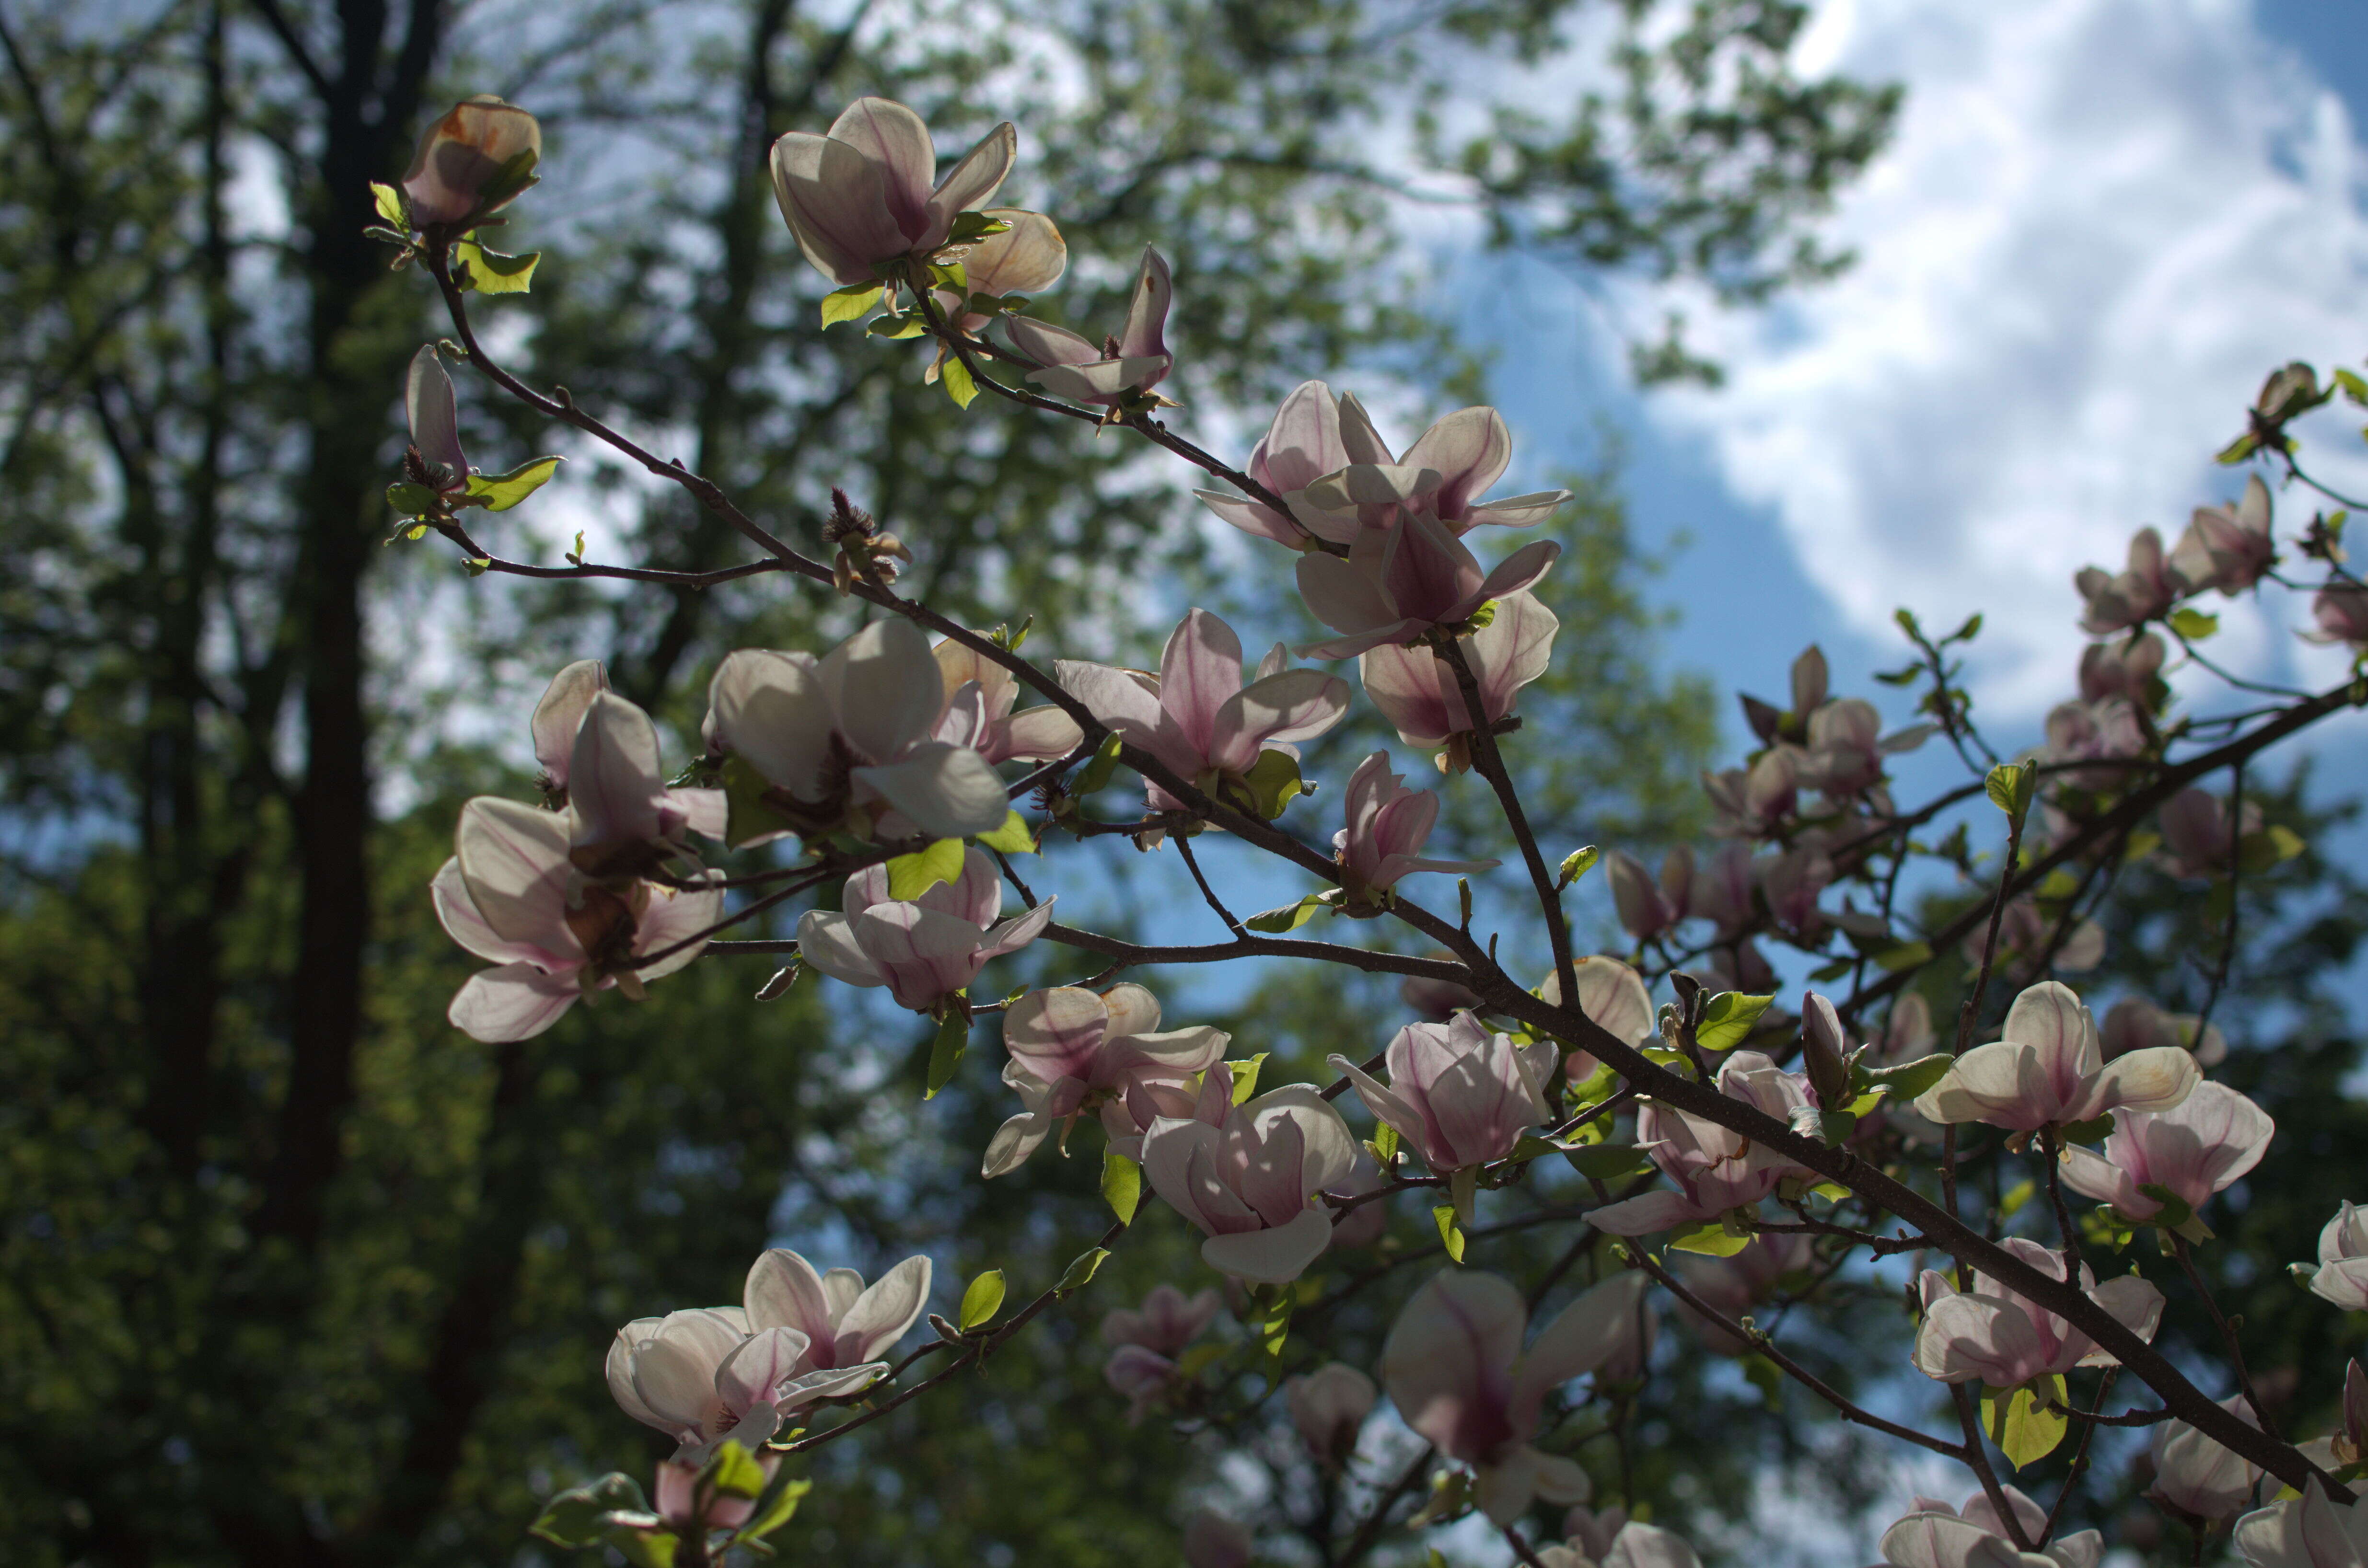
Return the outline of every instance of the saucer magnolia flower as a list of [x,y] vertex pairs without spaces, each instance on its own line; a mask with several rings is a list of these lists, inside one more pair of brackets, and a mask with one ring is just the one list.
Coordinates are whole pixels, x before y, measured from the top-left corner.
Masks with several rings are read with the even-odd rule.
[[1122,331],[1099,346],[1076,333],[1023,315],[1008,317],[1005,328],[1016,347],[1041,367],[1024,377],[1056,396],[1116,407],[1145,394],[1169,374],[1174,358],[1164,343],[1164,324],[1174,295],[1167,264],[1156,250],[1146,245]]
[[[414,226],[448,225],[490,214],[522,192],[532,180],[525,176],[541,150],[539,122],[528,111],[492,97],[479,97],[461,102],[438,119],[421,141],[402,183]],[[529,158],[524,167],[502,177],[523,156]]]
[[[1701,1568],[1700,1557],[1685,1539],[1671,1531],[1644,1523],[1624,1522],[1624,1509],[1609,1509],[1604,1517],[1623,1520],[1610,1531],[1590,1535],[1571,1529],[1568,1544],[1543,1546],[1535,1554],[1543,1568]],[[1596,1535],[1608,1534],[1608,1540],[1597,1540]],[[1573,1508],[1572,1516],[1582,1514],[1585,1510]]]
[[410,362],[405,382],[405,404],[411,448],[418,453],[424,472],[413,475],[447,498],[465,493],[471,471],[460,438],[454,385],[443,366],[436,344],[423,345]]
[[722,790],[670,787],[661,765],[656,727],[643,709],[606,689],[593,693],[570,740],[566,763],[554,776],[564,779],[572,832],[572,862],[588,877],[609,878],[645,871],[658,861],[681,852],[686,829],[721,840],[727,830],[727,803]]
[[1616,1540],[1628,1521],[1625,1508],[1617,1506],[1597,1512],[1580,1505],[1567,1509],[1561,1526],[1565,1541],[1538,1548],[1538,1556],[1544,1568],[1602,1568]]
[[1064,272],[1067,255],[1064,239],[1053,221],[1042,214],[1014,209],[985,209],[983,217],[1008,226],[969,245],[961,256],[967,288],[959,290],[940,286],[933,294],[942,315],[974,335],[993,318],[966,311],[967,301],[975,296],[1032,295],[1051,286]]
[[[1367,696],[1408,745],[1446,749],[1439,763],[1442,772],[1461,771],[1469,767],[1468,733],[1476,728],[1452,667],[1432,649],[1388,644],[1369,649],[1360,657],[1360,676]],[[1520,590],[1497,599],[1491,623],[1458,640],[1481,697],[1481,722],[1491,724],[1514,713],[1520,689],[1545,674],[1559,620],[1536,597]]]
[[1466,622],[1487,602],[1529,587],[1543,576],[1562,551],[1555,540],[1532,540],[1485,573],[1474,553],[1445,522],[1427,513],[1400,509],[1386,526],[1360,528],[1343,557],[1318,551],[1301,556],[1297,570],[1299,590],[1311,614],[1343,635],[1300,648],[1303,657],[1345,658],[1381,645],[1409,643],[1431,629]]
[[542,769],[537,784],[554,806],[565,804],[575,743],[585,718],[596,698],[610,689],[604,665],[598,660],[582,660],[563,667],[553,677],[532,712],[530,733],[534,754]]
[[1884,757],[1918,749],[1938,727],[1929,723],[1915,724],[1886,736],[1880,735],[1880,714],[1870,701],[1852,698],[1824,702],[1808,715],[1804,755],[1798,770],[1800,782],[1817,789],[1837,800],[1865,791],[1883,782]]
[[2237,820],[2232,823],[2228,800],[2192,788],[2180,790],[2160,808],[2158,814],[2166,859],[2174,876],[2206,880],[2225,875],[2236,862],[2243,838],[2260,830],[2259,807],[2248,801]]
[[[1260,662],[1255,681],[1244,685],[1240,640],[1222,619],[1195,608],[1176,628],[1166,644],[1158,676],[1071,660],[1055,662],[1056,677],[1102,722],[1188,780],[1222,798],[1237,798],[1266,751],[1276,751],[1295,761],[1297,751],[1289,743],[1323,734],[1347,712],[1350,692],[1345,681],[1313,669],[1287,669],[1280,643]],[[1146,779],[1148,801],[1156,810],[1179,809],[1181,804],[1158,785]]]
[[1476,405],[1440,418],[1400,458],[1394,458],[1353,393],[1336,397],[1323,381],[1308,381],[1288,396],[1249,460],[1247,474],[1292,507],[1288,519],[1262,503],[1212,492],[1196,493],[1219,516],[1247,533],[1300,547],[1309,533],[1333,543],[1349,543],[1360,528],[1381,526],[1395,507],[1410,507],[1434,515],[1457,534],[1486,525],[1526,527],[1541,521],[1570,498],[1560,489],[1484,502],[1478,497],[1503,474],[1510,460],[1511,437],[1497,410]]
[[774,143],[769,163],[778,205],[802,252],[816,269],[841,286],[877,282],[882,267],[911,257],[927,257],[949,242],[955,216],[987,201],[1008,175],[1016,156],[1016,130],[1008,121],[996,125],[933,187],[937,157],[928,129],[913,109],[889,100],[864,97],[848,105],[825,135],[790,131]]
[[2368,648],[2368,588],[2343,583],[2320,589],[2311,603],[2316,630],[2297,634],[2305,641],[2324,644],[2341,642],[2357,649]]
[[1796,810],[1799,784],[1799,753],[1787,746],[1769,750],[1745,768],[1702,773],[1702,782],[1716,814],[1711,830],[1715,835],[1748,839],[1766,837]]
[[991,765],[1012,761],[1048,761],[1074,751],[1082,743],[1082,732],[1074,718],[1055,705],[1045,704],[1013,712],[1019,692],[1019,680],[1008,669],[949,638],[933,648],[946,699],[930,734],[937,740],[975,751]]
[[1474,1467],[1479,1507],[1500,1526],[1520,1517],[1537,1497],[1562,1504],[1585,1502],[1591,1491],[1587,1473],[1575,1461],[1531,1448],[1547,1395],[1596,1368],[1619,1348],[1648,1279],[1639,1272],[1623,1273],[1583,1293],[1543,1328],[1525,1352],[1522,1346],[1528,1313],[1519,1291],[1499,1275],[1459,1268],[1436,1274],[1406,1301],[1384,1343],[1381,1381],[1401,1416],[1446,1458]]
[[1201,1257],[1222,1272],[1258,1283],[1279,1284],[1294,1280],[1333,1239],[1330,1210],[1308,1199],[1347,1178],[1359,1146],[1337,1110],[1308,1085],[1289,1085],[1234,1107],[1231,1071],[1220,1061],[1209,1069],[1190,1117],[1156,1119],[1142,1139],[1143,1169],[1156,1193],[1205,1233]]
[[1171,1358],[1202,1333],[1222,1308],[1222,1298],[1214,1289],[1206,1289],[1188,1298],[1173,1285],[1160,1284],[1147,1293],[1140,1308],[1118,1308],[1106,1313],[1099,1328],[1102,1340],[1112,1346],[1133,1345]]
[[[1938,1499],[1916,1498],[1914,1511],[1890,1526],[1880,1543],[1889,1568],[2096,1568],[2102,1555],[2102,1536],[2093,1528],[2060,1537],[2041,1551],[2017,1551],[1998,1516],[1985,1494],[1968,1499],[1961,1514]],[[2047,1529],[2047,1515],[2031,1498],[2010,1484],[2001,1487],[2025,1540],[2037,1540]]]
[[454,854],[430,884],[438,917],[452,938],[469,951],[500,966],[475,973],[455,996],[447,1014],[451,1023],[480,1041],[518,1041],[543,1032],[586,992],[615,986],[638,999],[645,983],[689,964],[705,944],[699,940],[653,963],[632,968],[632,960],[673,946],[716,924],[723,907],[721,890],[677,891],[635,881],[621,891],[583,882],[571,858],[571,812],[552,812],[497,798],[478,798],[462,807]]
[[727,655],[713,676],[706,731],[712,750],[741,758],[772,786],[765,803],[803,834],[824,835],[878,815],[901,818],[932,838],[986,832],[1003,824],[1010,810],[1003,783],[986,759],[974,750],[930,737],[947,700],[942,677],[925,635],[900,617],[871,623],[819,661],[805,653],[742,649]]
[[[2182,1421],[2174,1419],[2154,1427],[2150,1451],[2156,1476],[2148,1494],[2188,1515],[2216,1522],[2247,1511],[2262,1473],[2259,1468]],[[2221,1402],[2221,1407],[2248,1426],[2260,1425],[2248,1401],[2240,1393]]]
[[1338,1471],[1353,1452],[1364,1421],[1377,1402],[1378,1392],[1371,1377],[1346,1363],[1329,1362],[1311,1373],[1287,1379],[1282,1389],[1291,1417],[1311,1456],[1328,1470]]
[[[1652,1192],[1589,1211],[1585,1217],[1600,1231],[1621,1235],[1639,1235],[1715,1219],[1735,1210],[1749,1210],[1803,1168],[1718,1125],[1646,1099],[1638,1109],[1637,1142],[1679,1189]],[[1788,1124],[1794,1109],[1814,1104],[1805,1078],[1783,1071],[1761,1052],[1738,1050],[1722,1064],[1715,1082],[1720,1091]]]
[[2339,1505],[2316,1483],[2299,1496],[2246,1515],[2236,1523],[2232,1540],[2250,1568],[2362,1568],[2368,1563],[2368,1500]]
[[1606,869],[1619,920],[1625,930],[1641,942],[1665,934],[1686,919],[1695,863],[1691,847],[1680,845],[1666,853],[1658,883],[1642,863],[1622,851],[1613,850],[1607,858]]
[[2271,498],[2263,482],[2256,475],[2248,477],[2243,496],[2234,504],[2194,509],[2190,526],[2171,552],[2169,569],[2192,593],[2215,586],[2230,598],[2253,586],[2275,562]]
[[2347,1199],[2320,1233],[2317,1266],[2292,1265],[2292,1272],[2316,1294],[2347,1311],[2368,1311],[2368,1215]]
[[2131,701],[2119,696],[2097,699],[2065,702],[2052,710],[2045,720],[2046,744],[2041,759],[2051,764],[2095,761],[2104,766],[2074,770],[2061,776],[2069,783],[2085,790],[2114,789],[2135,775],[2130,768],[2110,764],[2136,757],[2145,750],[2146,738]]
[[2157,634],[2148,631],[2133,638],[2119,638],[2089,645],[2080,661],[2079,678],[2081,699],[2094,703],[2117,696],[2136,706],[2151,707],[2151,688],[2166,658],[2166,645]]
[[1375,752],[1358,767],[1346,787],[1345,810],[1348,825],[1335,834],[1336,858],[1342,868],[1342,886],[1349,906],[1371,905],[1403,876],[1416,872],[1475,872],[1496,868],[1499,860],[1463,861],[1421,858],[1420,852],[1437,819],[1440,802],[1432,791],[1406,790],[1402,778],[1391,770],[1386,752]]
[[1101,995],[1079,986],[1033,991],[1011,1006],[1005,1017],[1004,1041],[1010,1059],[1002,1078],[1021,1096],[1024,1110],[1003,1123],[989,1144],[981,1173],[988,1178],[1008,1173],[1026,1161],[1056,1126],[1098,1108],[1116,1150],[1134,1158],[1140,1135],[1159,1116],[1190,1116],[1195,1101],[1192,1075],[1216,1069],[1231,1036],[1208,1025],[1159,1032],[1160,1005],[1144,986],[1127,982]]
[[[1578,1008],[1588,1019],[1623,1041],[1639,1045],[1658,1036],[1657,1018],[1640,974],[1625,961],[1603,954],[1577,958],[1574,964]],[[1549,973],[1537,990],[1541,998],[1551,1006],[1561,1006],[1560,974]],[[1593,1058],[1587,1052],[1573,1052],[1570,1077],[1576,1082],[1593,1073]],[[1577,1070],[1576,1063],[1583,1058],[1589,1064],[1584,1073]]]
[[1326,382],[1309,380],[1288,394],[1246,464],[1246,475],[1286,504],[1291,515],[1280,513],[1261,501],[1216,491],[1195,491],[1196,496],[1224,520],[1245,532],[1297,548],[1305,548],[1311,536],[1343,544],[1363,525],[1355,516],[1331,516],[1305,502],[1305,491],[1318,481],[1335,475],[1353,462],[1378,463],[1390,461],[1389,452],[1354,393],[1334,395]]
[[1553,1119],[1542,1090],[1555,1061],[1552,1043],[1517,1050],[1508,1035],[1493,1032],[1467,1012],[1444,1024],[1417,1023],[1401,1028],[1384,1051],[1390,1082],[1385,1087],[1341,1053],[1329,1056],[1328,1065],[1346,1075],[1374,1116],[1396,1131],[1436,1174],[1487,1164],[1509,1154],[1523,1131]]
[[927,1255],[905,1258],[868,1287],[859,1272],[844,1267],[819,1273],[799,1253],[776,1247],[762,1254],[745,1283],[745,1310],[753,1334],[784,1331],[806,1341],[793,1369],[801,1379],[836,1379],[825,1392],[860,1387],[886,1369],[883,1357],[910,1329],[928,1303],[933,1266]]
[[[1949,1274],[1927,1269],[1918,1281],[1925,1312],[1913,1350],[1914,1364],[1930,1378],[1950,1384],[1978,1380],[1991,1389],[2006,1390],[2079,1366],[2117,1366],[2117,1359],[2064,1319],[2023,1299],[1983,1275],[1975,1274],[1972,1290],[1960,1293]],[[2095,1303],[2144,1339],[2150,1340],[2160,1319],[2164,1299],[2154,1285],[2135,1276],[2122,1275],[2100,1284],[2084,1263],[2078,1286]],[[2059,1280],[2066,1278],[2063,1255],[2029,1239],[2014,1237],[1998,1244],[2032,1267]]]
[[2196,1015],[2172,1015],[2144,997],[2128,996],[2113,1004],[2100,1027],[2100,1040],[2105,1058],[2110,1061],[2136,1050],[2166,1046],[2189,1050],[2202,1067],[2214,1066],[2226,1058],[2227,1044],[2218,1027],[2203,1023]]
[[2109,1203],[2132,1219],[2149,1219],[2161,1210],[2162,1201],[2140,1189],[2151,1186],[2164,1187],[2193,1210],[2249,1171],[2263,1156],[2275,1130],[2271,1119],[2246,1096],[2218,1084],[2202,1081],[2177,1108],[2159,1112],[2123,1111],[2100,1152],[2077,1145],[2066,1147],[2061,1156],[2063,1181],[2076,1191]]
[[2190,590],[2168,567],[2159,533],[2150,526],[2138,531],[2131,540],[2126,570],[2116,575],[2094,566],[2083,568],[2075,577],[2075,586],[2088,605],[2080,626],[2092,635],[2102,636],[2164,616],[2181,595]]
[[2000,1040],[1976,1047],[1957,1059],[1941,1079],[1912,1104],[1915,1111],[1937,1123],[1980,1121],[1995,1127],[2027,1132],[2046,1126],[2088,1121],[2112,1110],[2164,1111],[2179,1107],[2202,1079],[2192,1054],[2173,1046],[2135,1051],[2106,1063],[2092,1016],[2073,992],[2058,983],[2045,982],[2022,991],[2009,1012]]
[[934,884],[911,902],[892,901],[888,895],[889,873],[884,864],[863,868],[846,880],[842,913],[810,911],[798,923],[799,955],[815,970],[850,985],[889,988],[898,1006],[933,1016],[974,980],[987,960],[1017,950],[1032,941],[1051,921],[1053,899],[998,925],[1003,882],[994,861],[984,850],[966,848],[962,875],[951,881]]
[[1207,1289],[1189,1299],[1171,1286],[1162,1284],[1149,1292],[1140,1309],[1115,1309],[1105,1316],[1100,1326],[1101,1338],[1114,1348],[1104,1367],[1105,1381],[1116,1391],[1129,1396],[1129,1424],[1137,1424],[1175,1381],[1178,1369],[1174,1358],[1204,1329],[1222,1307],[1216,1290]]

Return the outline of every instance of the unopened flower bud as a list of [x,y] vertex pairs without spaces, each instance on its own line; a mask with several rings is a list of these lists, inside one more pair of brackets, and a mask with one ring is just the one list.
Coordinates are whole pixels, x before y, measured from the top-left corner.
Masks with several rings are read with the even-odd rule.
[[541,150],[540,125],[530,113],[493,97],[475,97],[458,105],[436,123],[423,138],[402,183],[415,226],[447,225],[486,215],[505,205],[534,182],[531,172]]
[[1850,1075],[1844,1060],[1849,1042],[1831,1001],[1812,991],[1805,995],[1803,1012],[1803,1055],[1807,1075],[1822,1108],[1839,1110],[1848,1105]]

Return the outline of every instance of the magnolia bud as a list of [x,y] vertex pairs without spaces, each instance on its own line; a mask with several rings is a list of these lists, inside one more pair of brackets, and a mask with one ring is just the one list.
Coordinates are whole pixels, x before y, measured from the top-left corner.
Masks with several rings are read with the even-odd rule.
[[530,113],[496,98],[483,96],[458,104],[424,136],[402,183],[414,225],[453,224],[496,210],[533,183],[531,170],[541,152],[540,125]]
[[1843,1058],[1849,1043],[1832,1003],[1821,994],[1807,992],[1803,1009],[1803,1053],[1806,1074],[1823,1108],[1835,1111],[1848,1104],[1850,1074]]
[[2368,1451],[2368,1375],[2358,1358],[2349,1362],[2342,1407],[2344,1439],[2351,1447],[2349,1462],[2357,1463]]
[[1327,1470],[1338,1470],[1354,1449],[1364,1420],[1375,1404],[1378,1392],[1371,1379],[1354,1368],[1336,1361],[1319,1369],[1314,1373],[1287,1380],[1284,1392],[1292,1418],[1311,1455]]

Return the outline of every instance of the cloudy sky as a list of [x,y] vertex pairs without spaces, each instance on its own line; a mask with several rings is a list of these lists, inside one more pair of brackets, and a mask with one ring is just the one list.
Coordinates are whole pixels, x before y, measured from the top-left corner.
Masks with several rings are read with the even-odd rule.
[[[2240,482],[2211,464],[2267,368],[2295,357],[2327,364],[2368,351],[2358,305],[2368,264],[2359,138],[2368,12],[2335,0],[1827,0],[1806,37],[1804,66],[1906,83],[1907,102],[1894,146],[1843,202],[1833,227],[1863,258],[1844,280],[1748,318],[1692,312],[1702,341],[1730,370],[1725,391],[1635,393],[1622,387],[1615,331],[1597,304],[1537,267],[1521,282],[1563,302],[1576,352],[1550,355],[1507,344],[1497,394],[1538,454],[1583,451],[1592,421],[1608,413],[1631,440],[1630,494],[1645,540],[1690,537],[1665,591],[1690,613],[1677,655],[1735,686],[1768,690],[1808,629],[1844,668],[1898,662],[1895,606],[1950,625],[1975,608],[1988,613],[1976,678],[1990,712],[2031,722],[2066,689],[2080,642],[2070,575],[2088,562],[2120,566],[2130,531],[2149,522],[2174,535],[2193,506],[2233,496]],[[2327,679],[2326,657],[2295,643],[2277,613],[2243,607],[2227,615],[2219,651],[2251,672]],[[2327,477],[2368,483],[2356,426],[2330,412],[2305,429]],[[2308,515],[2298,494],[2280,515]]]

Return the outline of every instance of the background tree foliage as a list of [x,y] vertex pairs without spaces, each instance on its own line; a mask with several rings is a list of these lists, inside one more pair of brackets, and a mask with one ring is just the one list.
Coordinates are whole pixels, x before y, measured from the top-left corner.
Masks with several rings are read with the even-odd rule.
[[[1156,240],[1176,264],[1181,417],[1228,453],[1297,379],[1343,371],[1406,393],[1395,433],[1485,388],[1485,371],[1421,306],[1436,282],[1393,218],[1407,195],[1472,206],[1497,237],[1588,269],[1702,278],[1743,303],[1830,271],[1812,220],[1881,144],[1894,92],[1788,70],[1803,8],[1771,0],[997,4],[421,0],[0,0],[0,778],[6,799],[0,909],[0,1536],[10,1562],[321,1563],[514,1562],[539,1497],[588,1471],[645,1468],[657,1445],[610,1409],[598,1369],[609,1335],[629,1317],[726,1299],[768,1237],[871,1271],[918,1246],[939,1258],[941,1309],[978,1267],[1047,1281],[1103,1222],[1088,1173],[1048,1156],[989,1188],[973,1173],[1003,1102],[984,1024],[962,1082],[921,1108],[919,1027],[813,984],[753,1006],[757,971],[702,962],[637,1009],[606,997],[525,1046],[479,1047],[441,1020],[466,962],[435,926],[423,892],[467,793],[524,789],[524,703],[566,658],[602,656],[622,689],[690,733],[714,657],[734,642],[809,645],[848,631],[847,608],[763,583],[697,595],[471,584],[437,544],[384,547],[403,361],[439,328],[427,290],[364,240],[369,181],[398,176],[425,118],[461,92],[496,90],[542,115],[552,159],[504,244],[546,252],[532,296],[486,307],[501,350],[724,484],[786,537],[811,539],[836,483],[916,545],[919,591],[980,619],[1028,612],[1065,648],[1140,658],[1168,611],[1163,580],[1269,629],[1286,613],[1135,449],[984,403],[960,416],[912,353],[817,328],[817,294],[771,207],[763,149],[867,91],[913,103],[952,144],[1007,114],[1021,121],[1023,162],[1005,197],[1059,217],[1074,264],[1047,313],[1089,330],[1115,316],[1139,246]],[[1155,1212],[1092,1290],[964,1382],[825,1452],[795,1549],[845,1562],[1160,1561],[1212,1450],[1123,1420],[1091,1332],[1101,1312],[1190,1268],[1185,1228]],[[1610,469],[1583,478],[1550,593],[1565,629],[1555,676],[1525,697],[1521,756],[1550,841],[1637,844],[1691,832],[1684,786],[1713,741],[1705,692],[1660,670]],[[2292,1158],[2354,1158],[2362,1131],[2332,1094],[2354,1061],[2313,980],[2358,939],[2358,890],[2319,862],[2252,886],[2245,949],[2310,899],[2307,971],[2240,966],[2226,1017],[2240,1043],[2294,1033],[2230,1077],[2312,1131]],[[1692,1358],[1653,1385],[1628,1464],[1666,1513],[1735,1510],[1761,1466],[1847,1458],[1831,1425],[1765,1398],[1727,1364]],[[490,532],[509,553],[552,560],[579,525],[599,558],[697,569],[734,559],[730,534],[668,487],[568,447],[576,472]],[[1396,997],[1270,973],[1242,993],[1185,993],[1295,1075],[1404,1015]],[[495,471],[553,440],[463,381],[472,455]],[[1411,1269],[1337,1310],[1344,1351],[1373,1351]],[[2148,918],[2115,951],[2176,950],[2188,913],[2162,889]],[[1273,1447],[1273,1523],[1324,1505],[1304,1471]],[[1248,1378],[1195,1419],[1237,1428],[1275,1415]],[[2297,1257],[2305,1214],[2266,1193],[2246,1217]],[[1557,1246],[1515,1231],[1488,1242],[1516,1272],[1553,1267]],[[1155,872],[1106,841],[1110,910]],[[1703,373],[1677,335],[1639,347],[1647,373]],[[2339,1347],[2295,1341],[2298,1398]],[[1431,1244],[1412,1212],[1393,1232],[1400,1255]],[[1077,974],[1036,951],[1008,978]],[[1326,769],[1377,737],[1338,738]]]

